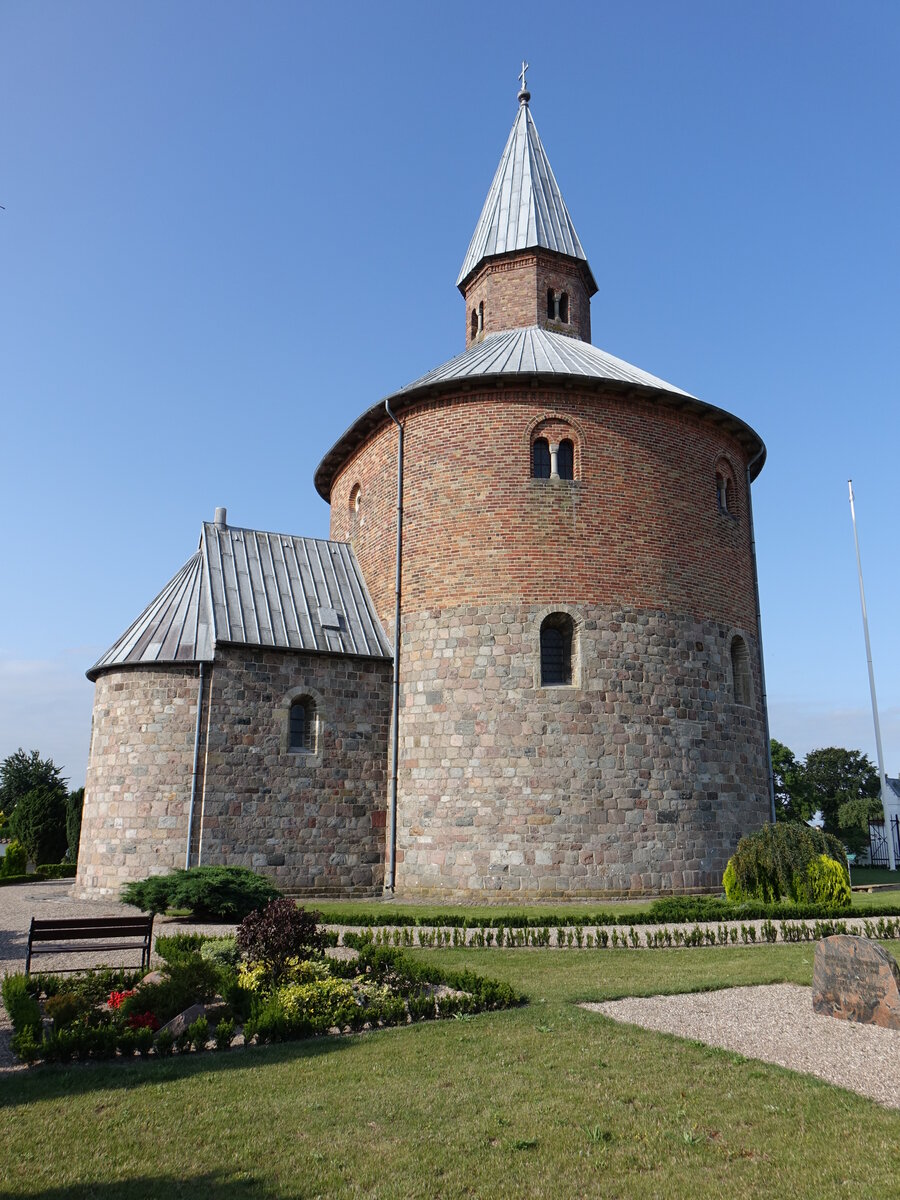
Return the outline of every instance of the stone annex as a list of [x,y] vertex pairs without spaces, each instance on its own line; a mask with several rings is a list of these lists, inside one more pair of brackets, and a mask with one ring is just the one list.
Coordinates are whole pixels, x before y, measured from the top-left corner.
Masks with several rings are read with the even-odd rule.
[[[591,345],[590,301],[598,288],[535,127],[523,78],[517,115],[456,283],[465,300],[465,351],[362,414],[322,458],[314,484],[332,512],[330,542],[234,527],[222,508],[202,528],[197,552],[87,675],[96,685],[77,884],[80,896],[114,895],[123,882],[188,864],[249,865],[300,894],[372,894],[385,889],[401,896],[605,896],[714,888],[739,838],[770,818],[767,734],[749,484],[765,462],[765,445],[743,421]],[[400,620],[396,706],[392,701],[395,614]]]

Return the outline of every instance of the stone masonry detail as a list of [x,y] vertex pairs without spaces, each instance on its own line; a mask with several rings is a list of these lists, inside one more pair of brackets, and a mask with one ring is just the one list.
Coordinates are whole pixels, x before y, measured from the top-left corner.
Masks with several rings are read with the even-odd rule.
[[730,627],[662,612],[557,606],[575,616],[581,671],[578,687],[539,687],[536,632],[547,608],[510,603],[436,610],[405,619],[400,734],[399,876],[404,894],[496,892],[581,895],[681,892],[718,886],[726,862],[741,834],[767,820],[768,800],[763,728],[760,709],[735,704],[730,670]]
[[[249,867],[294,890],[348,894],[376,890],[383,880],[388,725],[391,669],[390,662],[323,655],[295,655],[257,649],[223,647],[218,652],[211,684],[211,718],[206,748],[204,805],[199,853],[201,861]],[[300,689],[313,697],[317,705],[319,752],[314,755],[293,754],[284,748],[285,696]]]
[[87,772],[75,894],[85,898],[115,895],[123,883],[184,865],[193,750],[197,713],[198,670],[195,666],[170,666],[106,672],[96,680],[90,756]]
[[[207,669],[201,723],[201,748],[191,863],[247,866],[297,891],[371,892],[381,885],[383,873],[390,665],[384,661],[223,646]],[[123,883],[184,866],[197,708],[198,668],[175,665],[124,669],[102,673],[96,683],[93,732],[76,885],[76,893],[84,897],[116,894]],[[285,739],[288,694],[312,696],[317,708],[318,743],[315,755],[290,753]]]

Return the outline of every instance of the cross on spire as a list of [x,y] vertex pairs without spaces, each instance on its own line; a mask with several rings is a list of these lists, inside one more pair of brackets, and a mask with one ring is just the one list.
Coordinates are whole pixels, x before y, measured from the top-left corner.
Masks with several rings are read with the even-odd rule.
[[518,77],[521,83],[521,88],[518,94],[519,102],[527,104],[530,99],[530,94],[527,89],[526,77],[526,73],[530,65],[523,59],[521,70]]

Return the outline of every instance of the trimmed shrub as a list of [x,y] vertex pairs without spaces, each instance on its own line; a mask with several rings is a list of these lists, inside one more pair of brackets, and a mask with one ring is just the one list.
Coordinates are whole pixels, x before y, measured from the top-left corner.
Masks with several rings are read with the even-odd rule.
[[236,938],[237,944],[251,962],[262,964],[273,986],[284,977],[289,959],[307,959],[312,955],[322,953],[326,943],[323,933],[317,926],[319,915],[296,905],[292,900],[283,897],[272,901],[263,910],[249,913],[238,927]]
[[27,865],[27,853],[23,844],[15,839],[8,843],[5,855],[0,860],[0,877],[21,876],[25,874]]
[[61,863],[49,863],[41,864],[36,867],[36,874],[43,879],[51,880],[52,879],[75,878],[77,872],[77,868],[76,864],[67,862]]
[[2,985],[2,996],[4,1005],[16,1034],[22,1034],[29,1030],[35,1040],[40,1040],[42,1021],[40,1008],[35,997],[30,994],[27,978],[23,973],[5,976]]
[[806,878],[798,887],[801,900],[806,899],[831,905],[838,908],[850,908],[852,897],[848,872],[839,862],[825,855],[820,855],[809,867]]
[[199,954],[206,939],[202,934],[179,933],[172,935],[159,935],[155,941],[155,951],[167,965],[172,966],[195,957]]
[[[832,836],[801,823],[780,822],[774,825],[767,825],[755,833],[742,838],[726,867],[723,883],[729,901],[757,900],[769,904],[784,898],[794,901],[849,905],[850,900],[848,868],[843,846]],[[822,869],[819,860],[823,858],[832,860],[848,880],[846,895],[836,885],[831,869]]]
[[15,838],[23,844],[30,859],[35,862],[60,862],[66,851],[66,818],[65,793],[51,788],[36,788],[21,797],[10,819],[10,825]]
[[240,954],[235,937],[231,937],[212,938],[206,939],[200,947],[200,954],[201,958],[214,964],[218,967],[234,967],[240,959]]
[[195,917],[231,919],[238,920],[280,896],[280,892],[267,880],[246,868],[203,866],[173,872],[163,876],[154,876],[126,885],[121,892],[121,902],[135,906],[146,912],[158,913],[173,909],[189,910]]

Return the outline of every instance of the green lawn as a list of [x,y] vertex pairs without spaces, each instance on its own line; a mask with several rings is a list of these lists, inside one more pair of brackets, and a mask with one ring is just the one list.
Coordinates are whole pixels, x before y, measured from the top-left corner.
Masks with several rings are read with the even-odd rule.
[[[552,926],[556,917],[565,919],[566,924],[593,924],[597,913],[613,914],[626,921],[638,913],[645,913],[650,909],[651,900],[604,902],[555,902],[529,904],[509,902],[503,905],[430,904],[389,900],[369,900],[345,901],[322,899],[300,900],[304,906],[318,910],[327,924],[354,923],[361,912],[379,923],[382,914],[389,916],[402,913],[401,924],[413,925],[420,920],[427,922],[437,917],[453,916],[469,921],[521,914],[544,919]],[[897,891],[852,894],[852,908],[861,910],[893,904],[900,914],[900,883]],[[856,884],[858,874],[864,874],[861,868],[853,877]],[[890,872],[870,872],[877,877]],[[860,879],[860,883],[873,881]]]
[[895,1195],[900,1164],[900,1114],[815,1080],[709,1048],[614,1023],[574,1007],[577,1001],[760,982],[810,981],[813,947],[776,945],[756,948],[645,952],[452,950],[415,952],[506,979],[529,994],[532,1003],[517,1010],[338,1039],[115,1067],[43,1068],[0,1081],[0,1195],[58,1200],[193,1197],[337,1197],[522,1198],[618,1197],[624,1200],[740,1197],[883,1197]]
[[890,884],[900,889],[900,871],[891,871],[887,869],[864,867],[851,867],[851,880],[853,885],[874,884]]
[[427,920],[450,915],[466,920],[497,918],[507,914],[526,914],[531,917],[552,919],[555,915],[564,915],[570,921],[574,922],[594,916],[600,911],[624,917],[639,912],[646,912],[651,905],[651,900],[629,901],[564,901],[541,903],[518,903],[508,900],[505,904],[489,905],[465,905],[451,902],[442,904],[383,899],[346,901],[311,898],[299,901],[304,906],[318,910],[327,923],[341,923],[361,912],[380,919],[380,912],[403,913],[404,922],[412,924],[421,919]]

